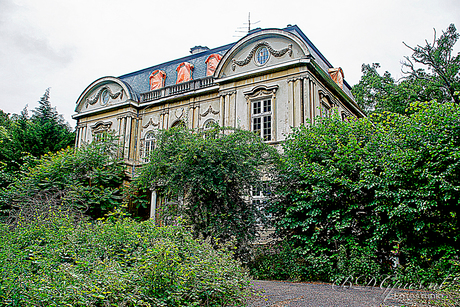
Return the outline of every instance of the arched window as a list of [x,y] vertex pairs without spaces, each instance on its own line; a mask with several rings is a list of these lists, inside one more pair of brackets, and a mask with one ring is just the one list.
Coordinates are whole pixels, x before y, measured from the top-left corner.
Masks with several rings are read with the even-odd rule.
[[150,156],[155,147],[155,134],[153,131],[149,131],[145,136],[144,156],[143,158],[144,162],[149,162],[150,160]]
[[217,123],[214,119],[210,119],[206,121],[203,126],[203,130],[209,130],[213,128],[217,125]]

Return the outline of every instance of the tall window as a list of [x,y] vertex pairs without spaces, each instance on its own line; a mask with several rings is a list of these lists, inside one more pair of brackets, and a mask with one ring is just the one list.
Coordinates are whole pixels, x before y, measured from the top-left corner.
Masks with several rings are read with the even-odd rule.
[[272,141],[272,99],[265,99],[261,100],[252,101],[252,131],[257,133],[266,141]]
[[321,116],[324,117],[330,117],[331,110],[329,105],[325,103],[321,103]]
[[332,104],[328,96],[323,94],[324,93],[320,93],[321,107],[321,116],[324,117],[330,117],[332,112]]
[[[252,187],[251,194],[251,199],[253,206],[255,206],[259,212],[261,212],[263,216],[267,219],[271,219],[271,215],[266,212],[268,201],[268,197],[270,194],[269,190],[270,192],[269,182],[264,182],[261,187]],[[258,224],[262,224],[262,221],[258,220]]]
[[149,162],[150,160],[150,156],[155,147],[155,135],[153,131],[149,131],[145,136],[145,137],[144,157],[143,158],[144,162]]

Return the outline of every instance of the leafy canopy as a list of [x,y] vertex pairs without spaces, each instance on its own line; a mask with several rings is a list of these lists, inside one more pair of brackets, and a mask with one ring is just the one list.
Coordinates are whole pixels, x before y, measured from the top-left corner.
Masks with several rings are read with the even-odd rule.
[[460,222],[458,214],[460,203],[460,106],[452,102],[413,103],[409,116],[386,112],[346,123],[337,117],[322,120],[311,126],[297,128],[284,145],[283,165],[279,173],[277,192],[278,198],[271,209],[276,219],[276,224],[296,245],[300,253],[332,258],[337,257],[340,245],[349,250],[358,248],[362,251],[369,250],[383,264],[395,253],[399,254],[403,265],[410,263],[427,268],[440,261],[447,265],[447,259],[454,259],[460,255]]
[[401,114],[405,114],[411,103],[418,101],[429,101],[435,99],[441,102],[451,102],[460,103],[459,96],[454,93],[460,90],[460,53],[453,55],[453,49],[460,35],[452,23],[448,28],[438,39],[435,34],[432,44],[425,40],[425,45],[418,45],[414,47],[405,44],[412,52],[412,56],[406,56],[403,65],[404,77],[400,80],[395,80],[387,70],[382,76],[377,70],[381,66],[377,63],[362,65],[362,77],[358,84],[353,86],[352,92],[361,108],[368,112],[377,112],[388,111]]
[[7,188],[0,189],[0,200],[4,208],[12,208],[20,211],[26,210],[40,203],[39,200],[49,198],[57,199],[67,206],[83,211],[94,218],[98,218],[121,204],[123,200],[120,188],[124,178],[124,167],[121,159],[117,157],[117,147],[115,138],[108,135],[100,140],[77,149],[69,148],[61,150],[55,153],[46,154],[40,158],[29,157],[27,164],[23,165],[20,173]]
[[27,107],[19,114],[10,115],[0,110],[0,173],[3,173],[0,179],[0,187],[5,187],[10,184],[24,162],[24,158],[30,155],[37,158],[49,152],[54,152],[73,145],[75,140],[75,135],[63,118],[51,105],[50,100],[49,89],[47,89],[39,102],[39,106],[33,111],[33,115],[29,118]]
[[262,213],[248,197],[252,188],[261,187],[263,177],[268,178],[271,163],[276,155],[276,150],[263,142],[261,138],[250,132],[238,129],[227,129],[217,127],[207,131],[191,131],[183,129],[173,129],[158,132],[156,140],[156,146],[151,155],[149,163],[143,167],[142,172],[137,179],[137,185],[144,189],[154,188],[161,195],[170,200],[184,200],[174,208],[169,208],[171,214],[177,213],[185,216],[197,235],[214,240],[218,238],[222,241],[228,241],[235,238],[240,254],[256,236],[257,226],[263,219]]

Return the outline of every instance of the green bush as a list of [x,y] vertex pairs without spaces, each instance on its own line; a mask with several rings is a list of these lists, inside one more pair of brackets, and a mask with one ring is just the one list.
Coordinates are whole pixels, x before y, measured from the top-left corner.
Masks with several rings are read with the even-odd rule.
[[16,221],[16,227],[8,227],[5,223],[0,226],[0,305],[11,306],[202,306],[224,306],[228,304],[241,302],[249,282],[249,276],[226,248],[214,249],[208,243],[195,240],[187,229],[180,225],[163,227],[155,226],[151,221],[135,222],[129,219],[118,219],[113,222],[91,221],[65,217],[54,211],[42,219]]
[[291,280],[296,281],[319,281],[340,282],[351,276],[355,279],[360,276],[366,277],[379,276],[381,269],[379,265],[375,262],[375,257],[370,250],[356,246],[348,250],[344,246],[340,246],[337,252],[330,255],[320,254],[304,254],[299,250],[294,248],[293,244],[286,241],[282,241],[273,245],[267,246],[259,246],[255,248],[253,260],[248,263],[249,270],[252,276],[257,279]]
[[459,242],[460,238],[458,210],[460,202],[460,106],[453,103],[440,104],[439,102],[412,103],[409,116],[404,116],[387,112],[363,119],[344,121],[337,116],[317,120],[314,124],[296,128],[283,145],[284,152],[277,179],[273,181],[275,197],[269,209],[274,217],[276,229],[294,244],[296,252],[320,271],[325,270],[321,275],[327,279],[334,275],[334,267],[340,264],[339,246],[344,247],[350,260],[344,263],[342,272],[352,272],[392,274],[394,261],[399,260],[399,265],[410,274],[411,270],[427,272],[423,278],[438,281],[448,272],[449,261],[460,258]]
[[12,211],[23,211],[27,209],[40,207],[42,202],[54,198],[58,203],[62,202],[76,210],[81,211],[95,219],[103,216],[123,203],[123,192],[121,186],[125,177],[123,161],[117,155],[118,146],[116,138],[109,134],[104,134],[104,138],[76,149],[70,148],[63,149],[57,152],[46,154],[39,158],[28,156],[20,172],[7,187],[0,189],[0,207],[7,213],[11,214]]

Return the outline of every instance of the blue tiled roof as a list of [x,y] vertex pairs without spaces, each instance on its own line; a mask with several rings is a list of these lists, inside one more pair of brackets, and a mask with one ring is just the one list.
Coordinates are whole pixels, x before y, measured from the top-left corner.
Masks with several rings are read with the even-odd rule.
[[217,53],[223,56],[227,50],[229,50],[235,43],[234,43],[208,50],[207,51],[191,55],[147,68],[139,71],[120,76],[119,79],[129,84],[135,92],[140,93],[149,92],[149,77],[152,72],[156,70],[163,70],[166,74],[165,86],[175,85],[177,75],[176,68],[183,62],[188,62],[194,65],[194,69],[192,75],[194,80],[206,77],[206,72],[207,66],[205,62],[208,56],[212,54]]

